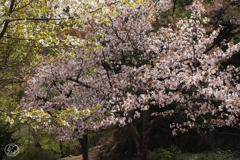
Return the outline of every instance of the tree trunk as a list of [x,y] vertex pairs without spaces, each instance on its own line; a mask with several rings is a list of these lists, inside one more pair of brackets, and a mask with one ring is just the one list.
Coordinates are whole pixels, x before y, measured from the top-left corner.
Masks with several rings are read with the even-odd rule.
[[142,127],[143,127],[142,131],[142,135],[141,137],[136,127],[131,123],[130,123],[127,125],[134,138],[137,150],[137,155],[138,153],[137,160],[147,160],[148,153],[148,149],[149,133],[150,129],[149,118],[149,111],[145,111],[143,112],[143,116]]
[[35,129],[30,125],[29,124],[29,128],[31,135],[32,135],[34,140],[34,144],[36,148],[38,151],[42,151],[41,145],[40,145],[39,141],[38,136]]
[[215,136],[215,131],[210,131],[209,134],[209,142],[211,150],[211,151],[215,151],[216,150],[215,145],[216,147]]
[[59,142],[59,143],[61,155],[61,159],[62,158],[64,157],[63,146],[62,141]]
[[149,117],[149,109],[148,111],[144,111],[143,114],[143,126],[142,141],[141,139],[142,144],[141,148],[141,152],[140,156],[141,156],[139,160],[141,159],[142,160],[147,160],[148,152],[149,135],[150,130]]
[[145,139],[145,142],[143,138],[142,137],[143,141],[144,142],[140,142],[140,148],[138,148],[138,155],[137,159],[140,160],[147,160],[148,152],[148,144],[147,144]]
[[212,131],[210,131],[209,136],[205,135],[207,134],[203,132],[200,128],[196,127],[194,127],[194,130],[203,138],[207,145],[208,143],[209,147],[209,150],[214,151],[215,151],[215,141],[214,132]]
[[79,138],[79,141],[81,145],[82,151],[82,156],[83,160],[88,160],[88,137],[86,133],[85,136],[84,134],[82,138]]

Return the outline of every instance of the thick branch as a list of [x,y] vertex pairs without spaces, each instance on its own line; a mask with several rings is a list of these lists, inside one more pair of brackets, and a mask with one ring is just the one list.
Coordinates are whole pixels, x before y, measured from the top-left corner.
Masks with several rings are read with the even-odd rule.
[[149,125],[151,126],[157,121],[164,116],[159,116],[155,118],[150,121]]
[[14,11],[17,11],[21,9],[26,7],[34,1],[32,0],[31,1],[22,6],[18,8],[15,8]]
[[178,0],[174,0],[173,11],[172,15],[174,15],[176,7],[176,1]]
[[67,18],[21,18],[13,19],[9,20],[9,22],[20,21],[27,21],[25,20],[30,21],[47,21],[51,20],[56,21],[54,20],[58,21],[57,20],[72,19],[71,17]]
[[232,31],[239,27],[240,26],[234,26],[236,27],[228,28],[227,28],[225,32],[221,35],[213,42],[211,46],[206,49],[203,53],[204,54],[208,53],[211,49],[212,49],[219,43],[224,39],[225,39],[228,34]]
[[140,136],[136,128],[132,123],[128,123],[127,126],[132,134],[134,138],[135,142],[137,146],[140,146]]
[[93,87],[80,81],[76,79],[70,78],[65,79],[68,80],[78,83],[76,84],[79,84],[87,88],[93,89],[96,90],[98,90]]
[[[5,20],[5,22],[2,30],[0,34],[0,38],[1,40],[7,30],[8,26],[8,24],[11,22],[9,20]],[[12,0],[10,6],[8,13],[8,16],[10,16],[13,11],[13,5],[14,7],[15,0]]]
[[44,101],[45,102],[49,101],[48,100],[47,98],[43,97],[37,96],[37,98]]
[[235,3],[233,0],[232,2],[228,4],[225,8],[221,9],[221,12],[219,13],[217,13],[216,17],[217,15],[217,19],[215,23],[214,22],[214,26],[216,26],[218,22],[219,22],[221,18],[227,10],[231,5],[235,4]]
[[20,79],[14,78],[12,79],[0,79],[0,90],[4,88],[6,85],[11,84],[22,83],[26,81]]

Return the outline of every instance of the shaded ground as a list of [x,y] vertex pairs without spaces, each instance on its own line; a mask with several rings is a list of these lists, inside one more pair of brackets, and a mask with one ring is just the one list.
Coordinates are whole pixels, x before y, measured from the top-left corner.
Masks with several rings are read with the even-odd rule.
[[[117,132],[113,132],[107,139],[104,144],[100,145],[90,148],[88,153],[89,155],[89,160],[98,160],[99,154],[102,155],[106,155],[110,150],[110,152],[115,149],[117,144],[116,143],[115,138],[116,140],[115,133]],[[60,160],[82,160],[82,155],[78,155],[80,156],[71,156],[63,158],[58,159]]]
[[[97,150],[89,151],[89,160],[99,160],[97,159],[98,155],[99,151],[100,153],[100,149],[95,149]],[[62,158],[58,159],[60,160],[82,160],[82,155],[78,155],[80,156],[74,156]]]

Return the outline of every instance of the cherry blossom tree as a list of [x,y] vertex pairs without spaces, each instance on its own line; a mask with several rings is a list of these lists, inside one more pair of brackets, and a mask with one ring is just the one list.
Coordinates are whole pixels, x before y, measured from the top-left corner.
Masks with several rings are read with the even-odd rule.
[[[26,92],[27,97],[24,101],[22,109],[26,109],[26,113],[22,115],[38,122],[35,126],[41,127],[50,132],[59,133],[58,140],[61,141],[76,138],[81,142],[87,140],[87,130],[95,130],[99,127],[99,119],[103,119],[103,114],[106,110],[101,106],[101,100],[104,94],[102,88],[106,88],[103,82],[103,86],[95,85],[100,83],[99,80],[106,81],[106,78],[96,79],[93,78],[102,74],[95,69],[94,68],[94,62],[89,59],[90,57],[84,57],[84,55],[77,55],[83,58],[78,58],[77,62],[75,58],[69,56],[69,57],[60,58],[51,64],[38,68],[37,73],[28,83],[30,85]],[[34,110],[34,108],[41,109],[42,113],[34,116],[31,114]],[[87,153],[87,147],[83,149],[83,153]]]
[[[107,25],[105,31],[109,35],[104,35],[101,41],[106,43],[104,49],[100,51],[102,55],[104,62],[108,62],[112,69],[109,73],[109,82],[116,92],[112,92],[112,99],[107,101],[104,106],[109,106],[108,110],[110,110],[114,117],[108,117],[107,121],[116,120],[120,126],[128,126],[134,136],[138,151],[139,159],[146,159],[149,129],[151,125],[159,118],[179,113],[186,116],[186,121],[181,124],[172,124],[173,132],[174,136],[178,132],[186,132],[189,128],[193,128],[201,135],[201,128],[205,128],[212,129],[216,126],[231,125],[237,124],[238,120],[238,89],[239,89],[238,78],[239,69],[232,66],[223,71],[219,69],[222,62],[229,58],[239,50],[239,44],[235,45],[231,43],[225,45],[229,48],[225,52],[217,47],[207,52],[205,52],[219,34],[221,27],[213,32],[208,37],[202,23],[207,23],[208,18],[201,18],[201,14],[205,12],[201,3],[197,1],[188,8],[192,10],[191,18],[179,20],[175,26],[166,28],[160,28],[157,33],[152,33],[151,23],[147,21],[143,10],[134,10],[123,13],[118,17],[111,20],[111,25]],[[133,119],[141,117],[143,128],[143,133],[139,133],[136,127],[131,123]],[[231,105],[234,109],[228,109]],[[222,111],[227,109],[227,113]],[[172,108],[173,104],[176,107]]]
[[[59,139],[66,139],[74,137],[80,138],[86,134],[88,130],[96,130],[104,126],[116,125],[129,127],[135,141],[139,160],[147,159],[149,133],[152,124],[162,117],[180,114],[185,117],[184,122],[179,122],[170,126],[173,130],[173,135],[193,129],[200,133],[203,128],[212,130],[216,127],[239,125],[239,93],[240,89],[239,74],[240,69],[230,65],[225,69],[220,69],[221,63],[240,50],[240,43],[236,44],[230,43],[225,44],[226,50],[216,47],[205,52],[212,44],[222,28],[221,26],[208,35],[202,23],[208,23],[208,18],[201,16],[205,11],[201,1],[195,1],[187,8],[191,10],[191,17],[178,20],[176,26],[160,27],[155,33],[152,23],[158,15],[168,7],[153,3],[130,8],[114,5],[117,14],[106,14],[105,23],[90,23],[85,25],[92,27],[95,32],[90,36],[96,36],[92,44],[98,47],[78,46],[74,55],[70,56],[66,54],[47,65],[41,66],[36,70],[36,75],[29,79],[25,98],[20,108],[26,111],[25,117],[36,118],[39,122],[43,120],[40,116],[32,117],[27,113],[33,109],[38,109],[49,115],[47,118],[48,122],[41,126],[50,131],[59,132]],[[142,128],[141,133],[134,124],[135,119],[141,120]]]

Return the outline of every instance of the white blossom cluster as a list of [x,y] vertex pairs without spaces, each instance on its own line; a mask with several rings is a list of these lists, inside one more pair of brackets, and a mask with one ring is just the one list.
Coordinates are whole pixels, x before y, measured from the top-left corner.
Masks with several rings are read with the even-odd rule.
[[[240,69],[233,66],[228,66],[224,71],[219,69],[221,62],[227,59],[240,50],[240,43],[236,44],[228,44],[228,49],[225,51],[220,48],[216,47],[208,52],[204,53],[213,42],[221,30],[221,27],[208,35],[201,23],[200,18],[203,10],[200,2],[196,1],[190,8],[194,14],[193,18],[179,20],[176,25],[176,28],[172,27],[159,28],[158,32],[153,32],[152,22],[147,20],[148,14],[153,6],[143,6],[136,8],[120,8],[117,16],[109,15],[109,23],[94,26],[96,30],[103,32],[96,43],[103,46],[99,49],[89,49],[90,53],[85,53],[84,50],[79,51],[75,58],[66,56],[67,57],[60,58],[48,65],[39,67],[35,76],[30,80],[25,99],[23,102],[22,108],[27,110],[34,107],[41,108],[46,112],[53,114],[74,106],[76,110],[69,113],[64,120],[65,127],[54,126],[52,123],[52,127],[60,133],[62,139],[75,128],[78,128],[78,134],[82,135],[88,130],[96,130],[103,126],[115,125],[124,126],[131,122],[135,119],[141,117],[143,112],[148,111],[151,116],[156,117],[162,116],[162,117],[180,113],[186,117],[186,121],[182,123],[172,124],[173,134],[177,134],[177,131],[184,132],[193,127],[206,127],[210,128],[224,126],[239,125],[240,88],[239,81],[239,73]],[[75,112],[88,109],[94,113],[77,117]]]

